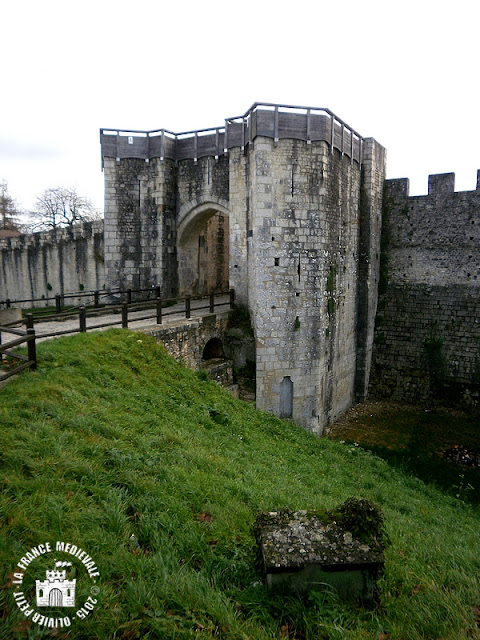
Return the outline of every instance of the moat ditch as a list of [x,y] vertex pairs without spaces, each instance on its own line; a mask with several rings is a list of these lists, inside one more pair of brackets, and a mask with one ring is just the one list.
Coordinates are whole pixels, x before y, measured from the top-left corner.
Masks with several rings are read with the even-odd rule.
[[381,401],[369,401],[354,406],[334,424],[330,427],[328,437],[341,441],[351,448],[353,456],[356,448],[360,446],[385,459],[391,466],[402,470],[453,495],[458,499],[468,503],[480,504],[480,414],[477,410],[461,411],[443,407],[426,407]]

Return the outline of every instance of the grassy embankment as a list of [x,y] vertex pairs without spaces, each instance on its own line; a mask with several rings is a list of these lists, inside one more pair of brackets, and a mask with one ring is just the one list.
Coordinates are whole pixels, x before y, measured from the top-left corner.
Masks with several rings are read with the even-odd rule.
[[[40,367],[0,387],[0,477],[2,484],[0,507],[0,564],[2,568],[0,599],[0,639],[50,637],[79,639],[184,638],[264,639],[269,638],[428,639],[480,638],[476,620],[480,603],[480,516],[475,508],[397,468],[360,447],[315,437],[292,424],[258,412],[199,375],[178,365],[150,339],[127,331],[112,331],[60,339],[38,345]],[[381,583],[381,604],[371,610],[340,602],[330,595],[314,595],[306,600],[266,592],[258,567],[251,527],[257,511],[284,508],[331,508],[351,496],[370,498],[383,508],[391,544],[386,553],[386,571]],[[70,541],[94,556],[101,574],[99,604],[90,616],[73,624],[67,636],[29,625],[13,601],[11,580],[16,561],[33,546],[56,540]],[[34,571],[26,572],[34,592]]]

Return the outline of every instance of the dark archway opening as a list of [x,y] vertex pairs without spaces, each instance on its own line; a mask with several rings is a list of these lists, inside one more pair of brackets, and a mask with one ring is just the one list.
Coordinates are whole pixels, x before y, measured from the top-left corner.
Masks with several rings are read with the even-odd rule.
[[189,216],[179,232],[178,249],[179,281],[180,294],[192,294],[205,295],[211,292],[226,291],[229,287],[229,218],[227,212],[216,210],[213,205]]
[[225,358],[222,340],[215,338],[211,338],[207,343],[204,348],[202,356],[202,360],[221,359]]

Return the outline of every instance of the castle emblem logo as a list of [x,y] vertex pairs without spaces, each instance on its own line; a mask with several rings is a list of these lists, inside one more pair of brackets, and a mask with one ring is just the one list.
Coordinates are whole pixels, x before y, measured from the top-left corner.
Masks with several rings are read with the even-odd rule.
[[46,581],[36,580],[36,599],[37,607],[55,606],[64,607],[75,607],[75,595],[76,579],[70,580],[66,580],[66,570],[58,571],[59,567],[71,567],[73,563],[67,562],[59,562],[55,560],[55,567],[53,571],[46,570]]
[[[96,583],[100,576],[96,563],[88,553],[74,544],[58,541],[54,543],[46,542],[30,549],[18,562],[12,579],[13,597],[18,608],[27,619],[34,623],[47,628],[68,628],[78,620],[82,620],[91,615],[98,603],[97,596],[101,590]],[[80,602],[76,602],[76,593],[80,587]],[[31,604],[35,597],[35,607]]]

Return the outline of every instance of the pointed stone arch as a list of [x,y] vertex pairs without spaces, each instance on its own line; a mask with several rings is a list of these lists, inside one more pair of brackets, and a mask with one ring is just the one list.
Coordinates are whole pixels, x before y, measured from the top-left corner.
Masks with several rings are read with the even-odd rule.
[[213,290],[228,289],[229,251],[229,211],[226,202],[209,200],[204,202],[191,201],[180,210],[178,218],[177,235],[177,245],[179,288],[180,295],[189,294],[205,294]]

